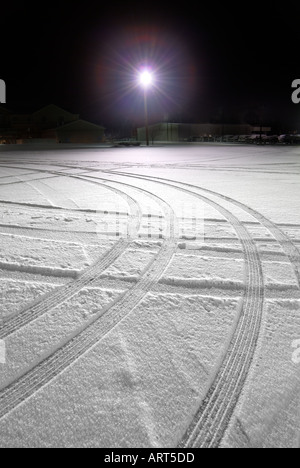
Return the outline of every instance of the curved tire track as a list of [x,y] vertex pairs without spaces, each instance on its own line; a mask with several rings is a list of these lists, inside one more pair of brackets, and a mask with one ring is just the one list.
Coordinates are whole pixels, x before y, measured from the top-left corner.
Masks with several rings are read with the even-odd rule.
[[[254,353],[249,357],[250,351],[253,345],[253,340],[249,340],[246,336],[249,348],[245,347],[240,356],[244,358],[246,363],[241,369],[241,374],[237,372],[233,373],[230,377],[225,375],[225,372],[228,367],[228,361],[232,360],[234,366],[238,359],[239,353],[236,343],[231,342],[229,350],[215,379],[199,409],[188,429],[178,446],[185,447],[218,447],[224,436],[235,407],[238,401],[240,392],[239,388],[241,379],[245,383]],[[259,223],[267,229],[277,241],[292,265],[299,285],[300,285],[300,252],[291,240],[277,225],[255,210],[248,206],[232,198],[211,190],[185,183],[169,179],[141,176],[142,179],[155,181],[159,180],[179,188],[184,187],[213,195],[226,201],[240,208],[259,221]],[[222,399],[228,399],[228,405],[232,407],[232,411],[222,413]],[[239,328],[242,326],[241,320],[238,325],[237,333],[240,334]],[[255,324],[251,324],[251,329],[254,331]],[[255,338],[255,333],[259,334],[259,327],[253,335]],[[228,392],[221,387],[228,387]],[[136,177],[136,175],[126,174],[132,177]],[[124,173],[117,173],[120,175],[127,175]],[[223,385],[219,385],[223,378]]]
[[[85,270],[78,279],[58,288],[57,290],[43,297],[34,304],[24,309],[13,316],[0,325],[0,339],[3,339],[51,310],[77,294],[80,290],[98,279],[98,278],[128,247],[131,241],[130,239],[120,239],[117,243],[94,264]],[[131,211],[130,222],[139,226],[141,219],[141,213],[140,208],[136,201],[131,197],[126,195],[126,199],[130,205]],[[116,188],[108,187],[113,191],[124,197],[124,193]],[[97,185],[102,185],[99,181]]]
[[[245,292],[243,312],[230,345],[226,356],[211,388],[181,443],[180,446],[217,446],[221,440],[227,427],[248,374],[253,357],[260,327],[264,285],[262,279],[262,274],[259,256],[255,244],[247,230],[234,215],[215,202],[191,190],[183,189],[175,185],[167,184],[195,196],[212,205],[228,219],[234,226],[243,246],[247,267],[247,283]],[[136,294],[142,284],[137,287]],[[200,191],[200,187],[193,187]],[[144,176],[147,181],[151,179]],[[178,182],[170,180],[173,184]],[[122,173],[119,175],[126,176],[126,174]],[[134,175],[130,177],[139,178]]]
[[[160,183],[194,196],[209,204],[219,211],[233,226],[242,245],[245,259],[246,271],[246,285],[244,294],[242,311],[240,317],[224,359],[202,404],[178,446],[182,447],[218,447],[227,428],[246,381],[254,356],[261,326],[264,298],[264,287],[262,267],[258,251],[255,243],[245,226],[229,211],[214,201],[198,193],[171,183],[154,180],[155,183]],[[128,177],[139,178],[139,176],[131,175]],[[143,177],[147,180],[151,178]]]
[[158,281],[170,262],[177,248],[177,243],[175,239],[175,226],[176,222],[174,213],[170,206],[157,196],[146,191],[128,184],[118,184],[127,185],[144,193],[147,193],[155,199],[160,201],[166,217],[170,234],[170,237],[164,241],[158,254],[152,261],[138,282],[129,289],[122,297],[119,301],[104,311],[100,317],[97,317],[75,336],[67,341],[59,348],[38,364],[1,390],[0,395],[0,419],[7,415],[7,414],[51,381],[96,344],[123,319],[133,310]]
[[[268,230],[280,245],[293,266],[298,283],[300,287],[300,252],[291,239],[273,222],[257,211],[245,204],[229,197],[214,191],[190,184],[170,179],[148,176],[139,174],[139,177],[146,179],[150,181],[153,179],[163,181],[198,190],[213,195],[237,206],[258,220],[260,224]],[[128,175],[134,178],[135,174],[128,174],[123,172],[119,173],[114,171],[102,171],[105,172],[114,173],[120,175]]]

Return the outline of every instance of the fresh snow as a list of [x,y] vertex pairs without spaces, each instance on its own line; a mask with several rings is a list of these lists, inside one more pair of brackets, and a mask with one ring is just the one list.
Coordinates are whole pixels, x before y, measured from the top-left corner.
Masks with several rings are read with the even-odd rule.
[[25,307],[52,290],[57,286],[47,283],[12,280],[5,278],[0,278],[0,320],[6,319],[8,316],[16,314],[20,310],[20,306]]
[[0,363],[0,447],[163,447],[216,445],[220,447],[300,447],[299,365],[293,354],[300,339],[300,148],[284,146],[203,145],[124,148],[81,148],[49,150],[22,149],[7,145],[0,148],[0,342],[2,353]]

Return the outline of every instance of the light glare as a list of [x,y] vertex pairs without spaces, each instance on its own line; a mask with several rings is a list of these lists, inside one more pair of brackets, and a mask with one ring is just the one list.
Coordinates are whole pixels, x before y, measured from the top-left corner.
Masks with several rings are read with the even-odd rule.
[[140,73],[140,83],[143,87],[147,87],[151,85],[153,81],[153,79],[152,74],[148,71],[146,70]]

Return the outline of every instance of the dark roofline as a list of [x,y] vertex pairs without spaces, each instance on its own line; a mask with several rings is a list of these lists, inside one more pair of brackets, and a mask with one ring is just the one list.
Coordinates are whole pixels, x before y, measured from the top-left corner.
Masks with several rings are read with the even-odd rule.
[[83,122],[98,128],[105,129],[105,127],[97,124],[95,124],[92,122],[87,121],[83,119],[77,119],[79,120],[75,120],[66,124],[64,124],[55,128],[56,129],[60,129],[65,128],[71,125],[73,125],[79,122]]
[[35,114],[42,111],[44,109],[46,109],[50,107],[54,107],[58,109],[73,115],[79,115],[80,114],[72,112],[58,105],[52,103],[43,106],[39,108],[33,112],[31,113],[34,114]]

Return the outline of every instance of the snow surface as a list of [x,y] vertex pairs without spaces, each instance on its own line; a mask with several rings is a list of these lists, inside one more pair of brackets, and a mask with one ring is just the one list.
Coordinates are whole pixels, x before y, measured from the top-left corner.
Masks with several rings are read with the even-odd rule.
[[4,319],[18,312],[20,308],[20,303],[24,307],[31,304],[35,300],[47,293],[53,290],[56,286],[48,283],[25,281],[13,280],[1,277],[0,282],[0,320]]
[[[0,363],[0,447],[174,447],[183,441],[187,430],[199,416],[198,412],[230,352],[232,342],[245,313],[244,297],[262,287],[264,297],[261,320],[251,357],[234,355],[234,363],[250,361],[242,386],[234,388],[236,401],[227,424],[222,421],[220,447],[300,447],[300,365],[293,360],[293,343],[300,338],[300,149],[296,147],[264,147],[205,144],[201,145],[124,148],[84,148],[45,150],[13,148],[10,144],[0,148],[0,344],[5,343],[6,359]],[[259,283],[251,284],[253,271],[258,271]],[[9,332],[7,327],[15,321],[19,325]],[[90,344],[80,349],[81,339]],[[74,357],[67,346],[74,344]],[[240,339],[254,332],[248,329]]]

